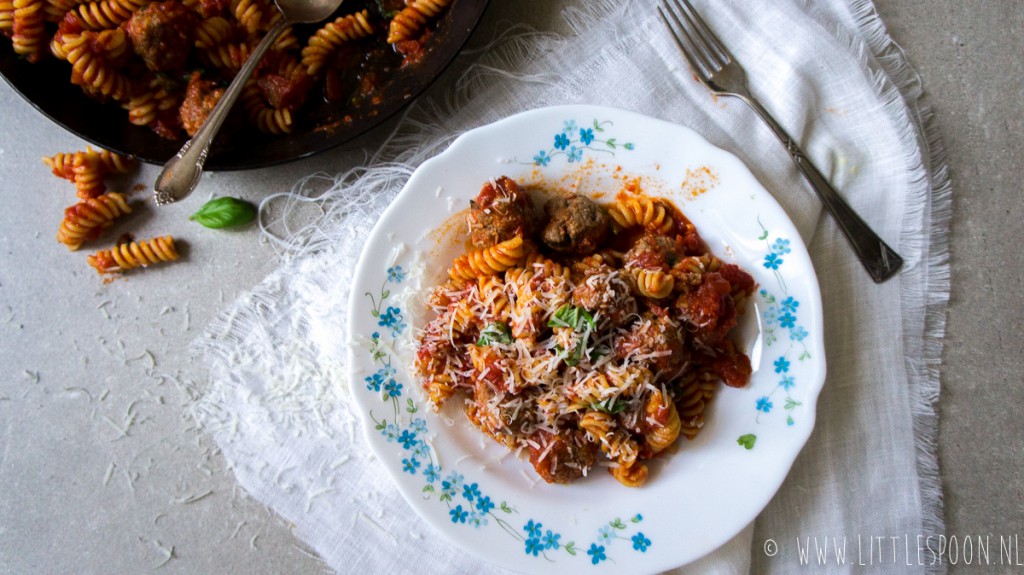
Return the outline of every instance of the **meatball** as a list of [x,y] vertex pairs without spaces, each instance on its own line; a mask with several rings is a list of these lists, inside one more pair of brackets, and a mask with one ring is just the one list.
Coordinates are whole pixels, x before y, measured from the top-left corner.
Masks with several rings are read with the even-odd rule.
[[303,104],[313,82],[313,78],[305,73],[301,72],[287,76],[275,74],[264,74],[256,83],[272,108],[285,109],[295,110]]
[[140,56],[150,70],[157,72],[179,70],[184,67],[194,40],[194,33],[197,22],[196,14],[177,1],[166,1],[149,4],[134,13],[127,23],[126,30],[135,53]]
[[224,89],[215,87],[215,82],[202,79],[199,72],[193,72],[189,80],[184,100],[180,109],[181,121],[188,134],[192,137],[198,131],[223,94]]
[[510,448],[515,449],[515,437],[527,433],[527,429],[534,424],[534,415],[530,409],[523,409],[522,406],[531,404],[536,399],[530,397],[531,393],[525,393],[523,397],[500,394],[503,398],[508,397],[508,401],[496,400],[499,393],[488,380],[481,378],[475,381],[474,386],[473,401],[466,401],[465,410],[471,421],[480,429],[499,442]]
[[637,312],[637,301],[633,295],[629,276],[624,271],[604,266],[605,270],[599,268],[580,279],[573,291],[572,296],[573,303],[589,311],[608,318],[615,326],[626,322],[629,317]]
[[686,251],[679,239],[661,235],[647,234],[640,238],[624,256],[625,266],[629,268],[639,268],[652,270],[657,269],[668,271],[685,257]]
[[564,431],[558,435],[542,430],[536,432],[530,437],[529,458],[537,473],[548,483],[559,483],[566,484],[585,475],[595,463],[598,447],[583,440],[581,436],[562,437],[568,432]]
[[585,196],[574,194],[550,200],[544,208],[549,219],[542,233],[542,240],[549,247],[557,251],[581,255],[595,252],[607,236],[610,229],[609,217],[602,208]]
[[532,209],[532,203],[529,196],[521,190],[513,179],[503,176],[495,180],[485,183],[475,200],[470,202],[470,212],[467,219],[470,231],[470,240],[475,247],[487,247],[510,239],[518,235],[527,235]]
[[[720,272],[711,272],[704,275],[701,282],[696,289],[685,291],[678,296],[677,304],[681,317],[686,323],[694,338],[705,346],[714,346],[723,340],[731,329],[737,324],[737,311],[732,294],[734,287]],[[752,290],[754,288],[741,285],[739,287]],[[740,270],[748,278],[750,277]]]
[[616,339],[614,349],[617,357],[621,359],[642,356],[646,358],[644,362],[651,371],[661,376],[670,378],[675,376],[687,363],[690,359],[684,344],[684,335],[681,327],[660,308],[653,307],[650,311],[645,312],[630,330]]

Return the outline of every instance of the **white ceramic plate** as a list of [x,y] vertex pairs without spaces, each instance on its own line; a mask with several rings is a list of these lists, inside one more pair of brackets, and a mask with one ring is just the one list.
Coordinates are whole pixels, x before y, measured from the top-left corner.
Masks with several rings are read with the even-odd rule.
[[[350,307],[352,385],[372,448],[414,510],[433,526],[469,552],[506,567],[532,573],[598,572],[655,573],[693,561],[722,545],[753,520],[777,490],[812,430],[817,397],[825,376],[820,292],[810,260],[788,216],[735,156],[714,147],[687,128],[621,110],[590,106],[562,106],[529,111],[464,134],[440,155],[424,163],[378,222],[358,263]],[[452,259],[465,246],[465,229],[456,213],[464,210],[486,180],[502,175],[527,183],[613,197],[627,179],[636,177],[648,195],[670,197],[695,225],[714,254],[751,272],[760,287],[739,329],[739,341],[750,356],[755,371],[747,388],[724,388],[710,406],[705,426],[694,442],[681,439],[678,451],[652,461],[648,482],[639,489],[625,488],[604,472],[570,485],[550,485],[538,479],[528,461],[518,459],[471,426],[453,400],[442,413],[433,413],[407,363],[416,328],[424,325],[425,304],[406,295],[441,282]]]

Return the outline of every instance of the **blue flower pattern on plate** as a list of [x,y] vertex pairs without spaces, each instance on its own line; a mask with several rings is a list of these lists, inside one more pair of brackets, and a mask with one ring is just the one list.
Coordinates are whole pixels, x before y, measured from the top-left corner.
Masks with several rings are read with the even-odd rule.
[[795,425],[793,411],[803,403],[793,398],[790,393],[798,384],[797,378],[789,373],[793,361],[801,362],[810,359],[811,354],[803,342],[810,334],[800,322],[800,302],[791,295],[787,295],[788,290],[780,271],[786,264],[786,256],[792,252],[792,239],[772,235],[761,223],[762,234],[757,239],[763,241],[766,249],[762,265],[774,274],[782,297],[776,297],[775,292],[763,287],[756,294],[764,305],[761,310],[762,330],[765,344],[768,348],[780,343],[782,336],[788,341],[788,348],[782,354],[771,359],[774,373],[780,376],[774,388],[766,395],[760,397],[754,405],[758,423],[763,415],[771,413],[775,403],[771,399],[779,393],[782,397],[782,406],[787,427]]
[[562,129],[554,134],[550,149],[539,150],[532,158],[532,162],[525,163],[543,167],[549,166],[554,158],[565,156],[567,163],[573,163],[582,162],[587,153],[595,154],[599,153],[614,156],[619,149],[630,151],[635,150],[635,144],[631,142],[620,142],[614,137],[607,137],[606,130],[612,126],[612,122],[595,119],[584,128],[580,127],[574,119],[564,120]]
[[[563,542],[561,533],[551,529],[544,529],[542,522],[530,518],[518,531],[509,522],[518,511],[506,501],[497,502],[489,495],[483,493],[478,482],[467,482],[463,475],[455,471],[443,475],[442,467],[435,460],[430,446],[424,439],[429,429],[426,419],[418,416],[419,407],[412,398],[406,398],[404,404],[399,401],[403,394],[404,385],[396,380],[397,371],[392,365],[391,351],[394,341],[385,343],[380,332],[374,332],[368,347],[374,361],[381,365],[374,373],[363,378],[368,391],[378,392],[385,405],[390,405],[392,412],[389,418],[377,419],[371,410],[370,415],[378,432],[401,449],[401,468],[404,473],[424,478],[422,492],[425,498],[434,498],[448,507],[448,517],[453,524],[464,525],[477,529],[489,527],[491,521],[522,544],[525,555],[553,560],[547,553],[564,551],[569,557],[580,557],[575,541]],[[408,272],[400,266],[391,266],[385,272],[386,278],[378,293],[366,293],[372,304],[370,312],[381,327],[387,328],[392,338],[397,338],[407,327],[402,310],[398,307],[384,305],[391,297],[391,286],[399,284],[406,278]],[[627,538],[627,524],[617,518],[598,529],[597,539],[586,554],[594,565],[609,559],[608,550],[616,538],[631,541],[635,552],[645,552],[652,542],[640,532]],[[643,519],[639,513],[629,520],[638,525]],[[407,417],[409,423],[403,427],[400,422]]]
[[637,550],[641,552],[646,552],[647,548],[651,545],[651,540],[645,536],[642,532],[639,532],[631,538],[633,545],[634,550]]

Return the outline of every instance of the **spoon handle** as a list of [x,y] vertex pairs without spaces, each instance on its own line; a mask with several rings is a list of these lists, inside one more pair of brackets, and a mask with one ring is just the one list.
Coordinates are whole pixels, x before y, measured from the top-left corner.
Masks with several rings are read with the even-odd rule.
[[195,136],[185,143],[179,152],[166,163],[154,186],[154,199],[158,205],[166,205],[183,199],[191,193],[198,183],[211,144],[242,90],[266,51],[290,23],[283,15],[267,33],[248,58]]

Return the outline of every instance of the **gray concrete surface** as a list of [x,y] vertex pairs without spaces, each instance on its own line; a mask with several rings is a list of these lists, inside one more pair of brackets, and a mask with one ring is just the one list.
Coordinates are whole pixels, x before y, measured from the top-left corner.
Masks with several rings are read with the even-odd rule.
[[[253,228],[216,234],[186,222],[187,207],[172,207],[135,218],[136,236],[171,233],[186,240],[188,263],[108,284],[99,283],[81,255],[54,248],[53,235],[72,191],[41,169],[40,156],[83,148],[84,143],[50,124],[5,85],[0,85],[0,183],[6,203],[0,218],[0,573],[110,572],[218,573],[319,572],[322,568],[281,521],[241,493],[210,443],[181,415],[192,383],[203,377],[188,358],[187,343],[229,301],[274,268],[274,253]],[[1024,89],[1024,11],[1019,0],[877,0],[878,10],[920,74],[945,144],[955,188],[952,236],[953,290],[944,356],[939,447],[949,535],[1024,534],[1024,419],[1018,413],[1024,402],[1020,293],[1024,268],[1020,173],[1024,160],[1020,104]],[[258,200],[266,189],[287,189],[302,175],[341,164],[345,149],[275,169],[211,175],[218,193]],[[542,30],[566,31],[553,4],[542,0],[503,2],[495,0],[474,42],[479,46],[502,21],[525,21]],[[157,169],[147,166],[135,180],[151,182]]]
[[877,1],[879,12],[921,76],[943,140],[954,185],[952,236],[952,291],[942,369],[939,448],[948,535],[967,536],[1020,534],[1024,528],[1024,420],[1016,411],[1024,402],[1024,353],[1019,327],[1024,323],[1024,306],[1014,297],[1024,286],[1024,227],[1020,226],[1024,205],[1020,175],[1024,159],[1024,142],[1020,100],[1024,93],[1024,6],[1016,0],[937,0],[903,1]]

